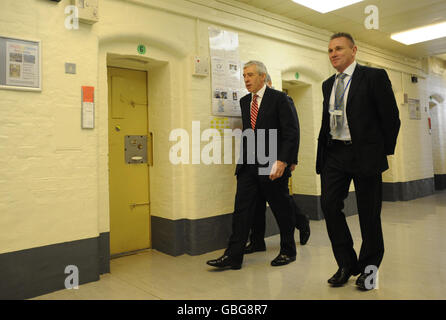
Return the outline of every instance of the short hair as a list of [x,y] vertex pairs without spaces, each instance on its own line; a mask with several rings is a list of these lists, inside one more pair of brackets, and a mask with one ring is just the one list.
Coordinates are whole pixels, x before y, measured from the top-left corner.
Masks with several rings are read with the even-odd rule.
[[352,45],[352,48],[355,44],[355,42],[351,34],[344,32],[339,32],[334,34],[333,34],[330,39],[331,40],[342,37],[346,38],[351,41]]
[[262,62],[253,60],[244,64],[244,68],[245,68],[252,65],[256,65],[256,69],[257,71],[260,75],[264,74],[266,75],[268,74],[266,66],[262,63]]
[[269,74],[269,73],[266,74],[265,83],[271,82],[272,84],[272,80],[270,75]]

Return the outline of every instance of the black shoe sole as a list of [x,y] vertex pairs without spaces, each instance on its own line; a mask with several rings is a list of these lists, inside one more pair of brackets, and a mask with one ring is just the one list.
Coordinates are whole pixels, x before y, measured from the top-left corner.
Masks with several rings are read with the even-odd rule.
[[338,287],[342,287],[347,283],[337,284],[330,283],[331,287],[338,288]]
[[331,286],[335,287],[339,287],[344,286],[347,282],[348,284],[348,282],[350,278],[348,280],[342,283],[336,282],[330,282],[329,280],[327,281]]
[[285,262],[275,263],[271,262],[271,266],[281,266],[286,265],[290,263],[295,261],[297,259],[294,259],[287,262]]
[[220,269],[228,269],[237,270],[241,269],[241,265],[232,265],[222,266],[218,266],[207,263],[210,266]]

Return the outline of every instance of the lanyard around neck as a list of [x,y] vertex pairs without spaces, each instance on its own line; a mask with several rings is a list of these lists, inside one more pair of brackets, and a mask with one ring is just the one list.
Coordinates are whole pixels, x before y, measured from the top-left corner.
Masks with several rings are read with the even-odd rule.
[[[344,91],[340,98],[340,101],[343,101],[344,96],[346,91],[349,86],[352,79],[352,76],[351,76],[345,88],[344,87]],[[338,109],[336,108],[340,106],[337,106],[335,105],[335,109]],[[339,82],[339,79],[338,80]]]

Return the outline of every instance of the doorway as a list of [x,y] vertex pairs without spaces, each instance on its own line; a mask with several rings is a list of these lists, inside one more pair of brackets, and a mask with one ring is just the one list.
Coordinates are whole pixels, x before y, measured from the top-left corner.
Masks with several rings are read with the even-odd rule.
[[429,133],[431,134],[432,144],[432,150],[433,168],[435,188],[436,191],[446,189],[446,175],[443,173],[446,172],[446,154],[441,144],[446,132],[444,129],[444,115],[446,115],[445,111],[444,98],[440,94],[434,93],[429,98],[429,111],[428,115],[429,127]]
[[294,80],[287,81],[285,79],[282,83],[282,88],[293,100],[298,115],[300,128],[300,142],[298,158],[298,164],[292,175],[291,180],[292,181],[290,189],[293,194],[312,194],[316,192],[315,187],[315,183],[314,162],[316,151],[314,147],[314,127],[313,88],[311,84],[305,82]]
[[147,72],[122,68],[108,67],[108,102],[109,172],[110,232],[110,253],[112,258],[146,249],[151,247],[149,171],[148,165],[152,156],[151,148],[152,144],[148,126],[149,121],[148,116]]

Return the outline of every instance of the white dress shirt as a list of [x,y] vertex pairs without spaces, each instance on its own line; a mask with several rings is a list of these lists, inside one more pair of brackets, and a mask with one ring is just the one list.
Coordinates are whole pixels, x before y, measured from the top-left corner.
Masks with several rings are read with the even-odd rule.
[[257,100],[258,110],[260,110],[260,108],[261,102],[265,92],[266,88],[266,84],[264,84],[264,86],[256,93],[252,93],[251,107],[252,105],[253,99],[255,94],[257,94]]
[[336,136],[333,126],[334,121],[332,112],[334,111],[335,107],[335,97],[336,87],[339,80],[337,76],[341,73],[337,72],[336,77],[333,85],[329,103],[330,121],[330,130],[331,128],[330,134],[332,135],[332,139],[339,140],[349,141],[351,138],[349,129],[348,125],[346,108],[348,95],[349,94],[349,90],[352,84],[351,78],[355,69],[358,63],[355,60],[350,66],[345,69],[343,73],[347,75],[344,79],[345,92],[343,97],[344,109],[344,120],[343,125],[340,136]]

